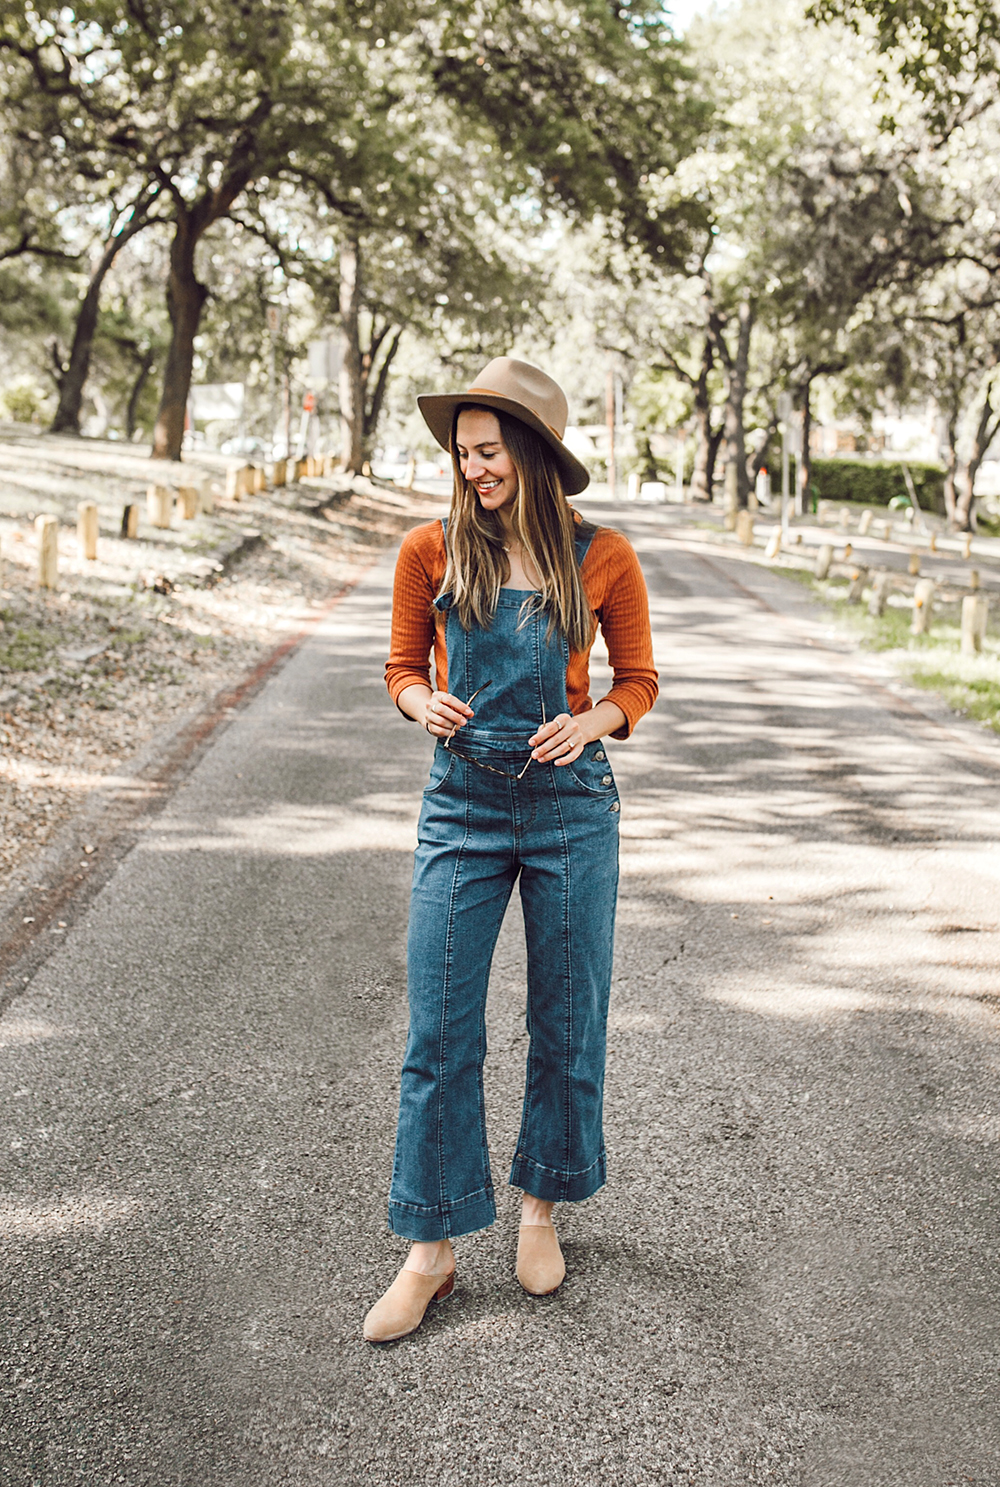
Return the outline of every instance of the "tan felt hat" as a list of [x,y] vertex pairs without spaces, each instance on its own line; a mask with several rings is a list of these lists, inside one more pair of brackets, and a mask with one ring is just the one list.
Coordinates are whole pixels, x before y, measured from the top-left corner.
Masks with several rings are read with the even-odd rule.
[[591,481],[587,469],[563,444],[568,414],[567,400],[560,386],[542,370],[528,363],[508,357],[498,357],[491,361],[475,379],[473,385],[461,393],[418,396],[418,406],[434,437],[444,449],[449,450],[456,406],[469,403],[503,412],[518,419],[538,433],[554,452],[564,492],[568,495],[579,494]]

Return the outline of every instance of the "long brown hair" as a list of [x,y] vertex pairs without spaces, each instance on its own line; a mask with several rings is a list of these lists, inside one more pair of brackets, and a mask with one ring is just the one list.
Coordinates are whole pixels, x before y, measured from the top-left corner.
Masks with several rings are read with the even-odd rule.
[[[482,408],[497,417],[503,442],[516,470],[518,486],[512,513],[512,525],[524,552],[539,577],[539,594],[526,601],[524,616],[547,611],[549,640],[558,631],[574,651],[587,651],[593,639],[594,624],[575,554],[573,513],[564,496],[557,467],[544,440],[527,425],[497,409]],[[482,509],[475,487],[463,477],[457,451],[456,428],[460,412],[481,406],[472,402],[457,406],[452,426],[451,451],[454,470],[454,487],[447,530],[447,565],[441,592],[451,592],[458,620],[467,631],[475,623],[488,630],[496,609],[500,589],[510,576],[510,563],[504,546],[505,536],[499,513]]]

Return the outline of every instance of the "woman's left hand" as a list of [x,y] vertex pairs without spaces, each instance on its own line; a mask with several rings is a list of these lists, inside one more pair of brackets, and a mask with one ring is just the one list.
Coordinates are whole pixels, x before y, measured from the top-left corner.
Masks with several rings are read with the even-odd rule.
[[533,747],[532,758],[537,761],[563,765],[573,762],[581,755],[586,742],[578,718],[562,713],[544,724],[529,741]]

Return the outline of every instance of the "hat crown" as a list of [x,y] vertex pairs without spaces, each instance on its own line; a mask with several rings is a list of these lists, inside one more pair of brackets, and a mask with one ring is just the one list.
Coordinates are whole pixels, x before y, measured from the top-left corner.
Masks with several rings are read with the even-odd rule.
[[520,403],[542,420],[561,440],[564,436],[568,417],[568,404],[564,393],[554,379],[534,365],[509,357],[503,356],[492,359],[475,379],[468,393],[487,392]]

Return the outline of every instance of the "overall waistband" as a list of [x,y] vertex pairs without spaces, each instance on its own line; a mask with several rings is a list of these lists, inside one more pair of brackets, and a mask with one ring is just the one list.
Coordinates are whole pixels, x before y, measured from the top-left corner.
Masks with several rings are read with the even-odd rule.
[[476,729],[471,725],[461,728],[450,741],[449,747],[460,752],[517,756],[523,758],[532,751],[529,741],[539,724],[526,724],[521,730]]

